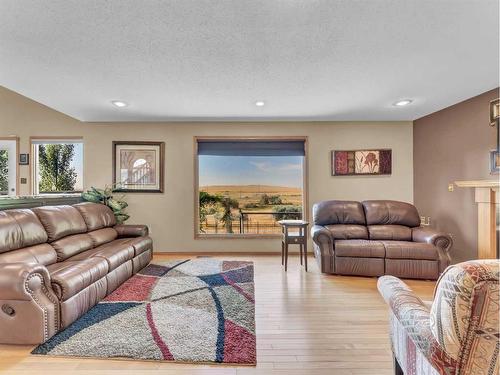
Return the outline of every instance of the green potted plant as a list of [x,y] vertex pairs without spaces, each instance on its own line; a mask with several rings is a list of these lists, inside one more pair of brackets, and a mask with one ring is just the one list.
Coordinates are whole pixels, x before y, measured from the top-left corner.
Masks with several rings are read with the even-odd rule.
[[131,217],[123,211],[129,205],[123,200],[123,195],[119,198],[115,198],[113,195],[113,190],[117,187],[113,186],[107,186],[103,189],[93,187],[85,192],[82,193],[82,198],[86,201],[96,203],[104,204],[111,208],[116,218],[118,224],[121,224]]

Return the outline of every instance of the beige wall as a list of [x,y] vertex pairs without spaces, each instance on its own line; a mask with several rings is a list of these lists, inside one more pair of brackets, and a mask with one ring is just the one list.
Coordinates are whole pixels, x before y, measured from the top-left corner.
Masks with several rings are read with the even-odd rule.
[[[84,136],[84,187],[101,186],[111,183],[112,140],[141,140],[164,141],[166,145],[166,176],[164,194],[128,194],[126,198],[130,205],[131,222],[149,224],[157,251],[279,251],[279,240],[269,239],[235,239],[229,240],[201,239],[195,240],[193,234],[194,219],[193,184],[193,137],[212,135],[251,136],[307,136],[309,144],[309,209],[314,202],[326,199],[392,199],[413,202],[413,147],[411,122],[390,122],[254,123],[82,123],[0,87],[0,136],[15,135],[20,136],[20,152],[29,152],[29,136]],[[330,150],[335,149],[393,148],[393,172],[391,176],[371,177],[332,177],[330,171]],[[19,177],[29,177],[29,168],[21,165]],[[21,185],[21,193],[28,193],[26,185]]]
[[430,217],[435,226],[441,230],[451,233],[454,239],[454,245],[451,255],[454,262],[477,258],[477,214],[473,189],[455,188],[454,192],[448,192],[448,184],[458,180],[494,179],[499,177],[489,175],[489,151],[496,147],[496,129],[489,126],[489,102],[499,96],[498,88],[414,121],[414,189],[415,203],[421,214]]

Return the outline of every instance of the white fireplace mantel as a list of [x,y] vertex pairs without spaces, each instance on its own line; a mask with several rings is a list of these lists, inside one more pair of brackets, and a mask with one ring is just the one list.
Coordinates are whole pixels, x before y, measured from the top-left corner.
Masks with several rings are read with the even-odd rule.
[[468,181],[455,181],[455,184],[460,187],[465,187],[484,188],[497,188],[497,190],[500,186],[500,180],[472,180]]
[[492,259],[498,256],[497,251],[496,218],[497,207],[500,203],[500,179],[495,180],[483,180],[461,181],[456,181],[455,184],[460,187],[467,188],[475,188],[475,199],[478,209],[478,259]]

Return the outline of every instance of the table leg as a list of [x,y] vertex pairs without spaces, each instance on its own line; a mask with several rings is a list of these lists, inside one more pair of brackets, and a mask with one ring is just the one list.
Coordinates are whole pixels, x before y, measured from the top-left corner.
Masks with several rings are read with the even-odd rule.
[[285,243],[285,273],[287,270],[288,254],[288,243]]
[[284,243],[282,240],[281,245],[281,261],[282,263],[280,264],[284,265],[284,251],[285,251],[284,247]]
[[303,247],[304,245],[304,254],[305,268],[306,273],[307,271],[307,239],[306,237]]
[[300,263],[302,266],[303,262],[303,249],[302,244],[299,245],[300,259]]

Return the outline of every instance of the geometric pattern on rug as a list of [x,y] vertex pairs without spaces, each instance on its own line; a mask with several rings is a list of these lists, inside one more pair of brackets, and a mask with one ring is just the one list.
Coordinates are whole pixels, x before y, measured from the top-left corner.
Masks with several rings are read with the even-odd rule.
[[31,354],[104,358],[120,358],[167,361],[231,363],[236,364],[256,364],[256,356],[254,274],[253,263],[248,261],[225,261],[212,258],[199,258],[158,264],[151,264],[132,277],[67,328],[33,350]]

